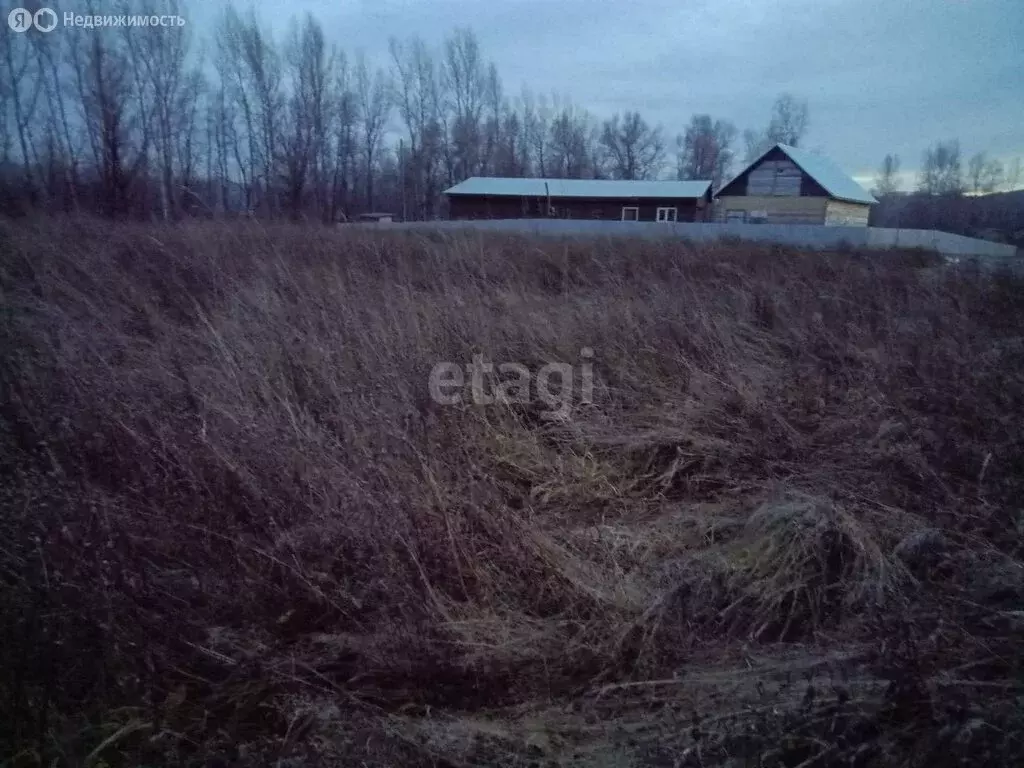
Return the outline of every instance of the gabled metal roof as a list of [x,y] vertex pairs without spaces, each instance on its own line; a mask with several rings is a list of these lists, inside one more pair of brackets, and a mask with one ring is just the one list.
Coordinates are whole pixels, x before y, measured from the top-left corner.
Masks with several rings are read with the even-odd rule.
[[689,198],[699,198],[708,193],[711,181],[649,181],[515,178],[483,177],[472,177],[444,191],[445,195],[476,195],[518,197],[543,197],[548,196],[562,198],[664,198],[668,199]]
[[809,176],[815,180],[829,195],[838,200],[868,204],[874,204],[878,201],[854,180],[835,165],[828,159],[779,142],[745,167],[742,171],[721,187],[722,191],[746,172],[761,162],[767,154],[777,148],[783,152]]

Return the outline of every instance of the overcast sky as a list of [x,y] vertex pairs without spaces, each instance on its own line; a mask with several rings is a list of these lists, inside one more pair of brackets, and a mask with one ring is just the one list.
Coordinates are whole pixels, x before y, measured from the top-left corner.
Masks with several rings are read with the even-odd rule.
[[[674,136],[697,111],[732,120],[740,129],[765,127],[775,95],[786,90],[809,100],[811,123],[803,146],[824,153],[857,178],[870,179],[886,152],[899,153],[906,171],[916,170],[924,147],[937,140],[959,137],[965,157],[981,149],[1005,160],[1024,155],[1024,0],[622,0],[262,0],[255,5],[265,23],[283,32],[290,18],[310,11],[323,25],[328,38],[351,53],[363,48],[370,59],[387,64],[387,38],[417,35],[436,46],[459,24],[474,29],[485,57],[496,62],[507,93],[516,94],[525,84],[535,91],[562,93],[600,118],[633,108]],[[211,21],[222,0],[190,0],[189,15],[200,30]]]

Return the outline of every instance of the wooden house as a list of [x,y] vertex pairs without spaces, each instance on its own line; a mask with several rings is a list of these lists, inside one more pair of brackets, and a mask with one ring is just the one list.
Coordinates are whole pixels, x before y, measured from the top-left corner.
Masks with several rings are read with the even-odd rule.
[[734,222],[867,226],[871,206],[877,202],[871,194],[826,158],[783,144],[776,144],[723,186],[715,196],[713,221]]

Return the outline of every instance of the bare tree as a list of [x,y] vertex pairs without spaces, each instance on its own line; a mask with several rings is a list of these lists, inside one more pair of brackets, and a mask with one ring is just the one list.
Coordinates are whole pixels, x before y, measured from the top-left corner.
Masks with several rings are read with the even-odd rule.
[[1002,163],[996,158],[989,159],[985,152],[978,152],[968,160],[968,178],[971,190],[976,194],[989,193],[993,192],[1003,184],[1004,170]]
[[11,106],[20,152],[25,189],[31,201],[37,191],[33,171],[33,146],[30,127],[34,121],[43,79],[39,70],[39,62],[30,42],[26,37],[33,32],[17,37],[5,29],[1,41],[5,80],[4,96]]
[[529,164],[529,160],[523,136],[522,120],[514,110],[509,109],[505,112],[501,129],[501,136],[502,140],[497,149],[494,161],[494,169],[499,176],[510,177],[521,177],[527,175]]
[[1016,190],[1020,184],[1022,177],[1022,165],[1021,158],[1017,157],[1009,164],[1005,171],[1004,178],[1004,188],[1008,191]]
[[300,28],[292,26],[285,52],[289,92],[287,107],[288,121],[282,133],[282,163],[288,208],[291,216],[296,219],[303,213],[306,186],[311,185],[318,217],[324,215],[326,200],[322,182],[325,144],[327,140],[328,85],[332,63],[320,24],[307,14]]
[[[157,159],[162,218],[169,219],[175,214],[175,162],[178,137],[188,127],[182,123],[180,110],[184,105],[183,92],[188,85],[195,90],[196,80],[189,82],[186,67],[189,39],[186,27],[173,28],[151,27],[125,28],[123,37],[134,69],[141,78],[140,90],[144,90],[150,103],[148,108],[152,122],[153,146]],[[168,0],[167,11],[179,16],[181,8],[176,0]]]
[[796,147],[806,133],[809,121],[809,108],[806,100],[801,100],[788,93],[783,93],[776,99],[767,131],[767,139],[770,144],[781,143]]
[[984,174],[984,169],[987,162],[987,158],[986,153],[982,151],[971,156],[968,162],[968,180],[970,185],[970,189],[976,194],[980,193]]
[[747,129],[743,132],[744,148],[744,162],[751,163],[767,151],[772,145],[766,133],[753,130],[754,129]]
[[776,100],[773,105],[768,127],[764,131],[748,129],[743,132],[745,150],[744,162],[751,163],[777,143],[788,144],[795,147],[801,142],[809,124],[809,108],[806,100],[800,100],[791,94],[783,93]]
[[330,200],[330,221],[338,220],[339,214],[346,217],[355,181],[358,143],[357,126],[359,116],[358,99],[353,89],[347,57],[341,52],[336,59],[335,68],[335,95],[332,113],[332,128],[334,141],[333,166]]
[[486,77],[477,39],[469,28],[458,28],[445,43],[443,77],[451,119],[448,128],[448,151],[449,181],[455,182],[463,179],[474,173],[479,166],[482,147],[481,120],[485,102],[487,86]]
[[223,149],[225,153],[223,192],[227,192],[230,175],[229,167],[233,164],[244,193],[244,208],[250,212],[255,209],[260,175],[260,142],[258,101],[246,62],[246,41],[249,36],[249,24],[240,17],[232,6],[227,6],[216,35],[217,51],[215,63],[221,88],[218,108],[219,136],[224,142]]
[[441,88],[438,71],[430,51],[421,39],[415,37],[403,44],[392,38],[390,45],[394,74],[392,85],[394,101],[409,137],[409,151],[404,159],[405,167],[404,181],[410,191],[419,218],[428,218],[436,212],[440,183],[438,176],[442,160],[443,146],[441,132]]
[[552,110],[544,96],[535,97],[528,89],[524,89],[521,97],[523,118],[523,140],[528,159],[525,174],[543,177],[549,176],[550,157],[548,151],[550,126]]
[[919,191],[927,195],[960,195],[964,190],[962,174],[960,146],[956,139],[939,143],[925,151],[918,186]]
[[380,68],[372,76],[369,70],[364,56],[360,54],[356,72],[356,92],[361,120],[366,190],[366,206],[372,210],[374,203],[374,183],[375,161],[390,114],[391,104],[386,75]]
[[175,107],[176,127],[174,138],[174,162],[178,175],[177,182],[184,198],[180,204],[181,208],[193,208],[197,198],[192,188],[197,187],[198,175],[197,170],[200,157],[200,120],[201,104],[208,89],[208,84],[202,69],[202,61],[187,72],[180,89]]
[[211,201],[213,209],[219,207],[224,213],[233,209],[230,191],[232,180],[232,163],[237,160],[237,170],[248,199],[249,189],[247,183],[246,164],[238,160],[240,138],[236,129],[236,121],[232,103],[226,89],[222,86],[212,93],[207,102],[207,138],[208,158],[207,163],[209,183],[216,193]]
[[241,28],[241,42],[242,60],[257,120],[258,132],[257,144],[263,196],[261,203],[268,214],[274,215],[278,209],[276,190],[278,154],[284,101],[281,59],[272,37],[260,28],[258,20],[252,11],[249,21]]
[[129,209],[129,190],[145,167],[151,140],[145,94],[140,91],[141,79],[133,75],[131,57],[123,45],[123,39],[107,29],[97,29],[88,36],[80,35],[68,36],[70,59],[73,69],[78,100],[100,181],[100,207],[109,216],[125,215]]
[[495,64],[491,63],[488,67],[485,82],[484,94],[485,114],[484,121],[481,127],[482,135],[482,144],[477,172],[483,175],[492,174],[494,162],[503,138],[502,131],[502,119],[505,105],[502,84]]
[[728,174],[733,160],[732,144],[736,136],[736,127],[727,121],[721,120],[713,121],[710,115],[694,115],[684,135],[677,137],[677,178],[684,179],[711,180],[716,189]]
[[661,169],[665,148],[660,127],[651,127],[638,112],[627,112],[621,117],[616,115],[603,123],[600,140],[612,176],[621,179],[646,179],[656,177]]
[[[62,45],[59,37],[47,35],[31,35],[31,40],[36,50],[39,75],[46,102],[46,121],[47,145],[52,151],[47,153],[48,159],[49,195],[60,194],[66,210],[77,208],[79,181],[79,165],[82,146],[81,131],[71,131],[71,110],[68,103],[69,95],[66,78],[67,70],[62,55]],[[0,86],[0,111],[6,116],[2,93],[10,87]]]
[[419,37],[413,37],[407,46],[403,46],[395,37],[388,39],[393,70],[390,85],[392,92],[392,100],[406,128],[409,138],[408,153],[403,152],[399,159],[403,172],[403,187],[401,192],[405,201],[411,188],[414,205],[420,201],[420,153],[425,115],[417,78],[418,60],[421,56],[428,56],[425,45]]
[[882,199],[889,197],[897,191],[899,185],[898,180],[900,165],[900,160],[898,155],[892,154],[887,154],[884,159],[876,178],[876,183],[873,192],[877,198]]
[[252,213],[259,209],[272,216],[278,209],[278,190],[282,125],[287,102],[283,77],[282,60],[272,36],[261,28],[253,10],[244,19],[228,4],[217,31],[215,64],[225,103],[219,113],[221,118],[229,118],[237,124],[226,125],[222,137],[232,136],[236,139],[228,145],[234,169],[237,173],[244,191],[246,210]]
[[567,103],[550,123],[547,145],[546,170],[554,176],[564,178],[585,178],[594,174],[592,159],[594,155],[592,140],[594,136],[590,115]]
[[[10,161],[10,154],[12,139],[9,123],[9,105],[14,85],[9,77],[0,77],[0,161],[6,166]],[[0,35],[0,56],[3,60],[5,66],[7,66],[10,45],[15,36],[4,33]]]

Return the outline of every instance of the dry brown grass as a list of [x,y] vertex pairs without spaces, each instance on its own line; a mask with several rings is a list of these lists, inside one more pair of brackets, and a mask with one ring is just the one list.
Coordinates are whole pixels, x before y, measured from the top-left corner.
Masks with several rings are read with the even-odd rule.
[[[1024,433],[1024,284],[1008,276],[939,270],[914,254],[808,254],[770,247],[407,235],[250,225],[137,226],[60,220],[0,226],[0,580],[0,765],[436,765],[691,766],[1010,765],[1024,758],[1020,637],[1024,627]],[[543,405],[440,406],[428,396],[428,373],[439,360],[468,363],[477,351],[494,361],[577,363],[582,347],[594,348],[595,397],[558,421],[539,418]]]

